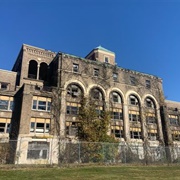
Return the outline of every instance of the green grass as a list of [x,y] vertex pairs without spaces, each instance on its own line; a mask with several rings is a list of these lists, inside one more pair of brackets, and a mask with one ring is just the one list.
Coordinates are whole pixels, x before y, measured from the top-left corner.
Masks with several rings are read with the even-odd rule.
[[32,180],[63,180],[94,180],[122,180],[132,179],[145,180],[157,180],[161,179],[174,180],[179,180],[180,178],[180,166],[117,166],[106,166],[102,167],[98,166],[97,167],[93,166],[94,167],[84,167],[62,168],[24,168],[20,169],[16,168],[12,169],[2,168],[0,170],[0,179],[3,180],[25,180],[29,179]]

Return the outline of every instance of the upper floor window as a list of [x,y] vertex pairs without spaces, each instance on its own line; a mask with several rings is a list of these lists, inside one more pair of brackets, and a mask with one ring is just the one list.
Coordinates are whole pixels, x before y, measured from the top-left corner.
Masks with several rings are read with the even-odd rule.
[[0,89],[3,90],[8,90],[9,88],[9,83],[1,82],[0,83]]
[[146,80],[146,88],[149,89],[151,88],[151,81],[150,80]]
[[80,96],[82,92],[82,91],[79,86],[78,86],[74,84],[70,84],[67,89],[67,94],[70,95],[70,96],[75,98],[76,97]]
[[105,63],[109,63],[109,58],[107,57],[104,58]]
[[94,69],[94,74],[92,74],[96,77],[100,76],[99,75],[99,69],[95,68]]
[[178,118],[178,116],[176,115],[169,115],[169,117],[170,125],[177,126],[179,125]]
[[0,133],[9,133],[10,129],[10,124],[11,120],[9,119],[4,118],[0,118]]
[[50,111],[51,107],[51,99],[49,98],[43,97],[33,96],[33,100],[32,107],[33,110],[46,111]]
[[115,103],[121,103],[121,99],[120,95],[116,92],[112,92],[110,96],[111,100]]
[[180,131],[172,131],[172,137],[173,141],[180,141]]
[[122,112],[118,112],[114,111],[115,112],[111,112],[111,118],[114,120],[123,120],[123,116]]
[[95,88],[91,90],[91,95],[93,99],[98,100],[103,100],[103,98],[102,93],[99,89]]
[[130,84],[135,86],[137,82],[136,83],[136,78],[134,76],[130,76]]
[[7,110],[12,111],[13,109],[13,97],[4,96],[0,96],[0,110]]
[[117,73],[113,73],[113,80],[116,81],[118,80],[118,74]]
[[147,124],[155,124],[156,123],[156,119],[155,114],[148,113],[146,116],[146,120]]
[[130,105],[134,105],[138,106],[139,105],[139,101],[138,101],[137,97],[133,96],[135,95],[130,95],[129,98],[129,103]]
[[67,102],[66,113],[66,114],[76,116],[78,114],[79,110],[80,104],[76,103],[71,103]]
[[134,122],[140,122],[140,116],[138,111],[129,111],[129,121]]
[[73,63],[73,72],[79,72],[79,64],[77,64]]
[[145,103],[146,103],[146,107],[151,108],[155,108],[154,102],[149,98],[146,98]]
[[141,132],[142,131],[130,131],[131,140],[132,139],[142,139]]
[[49,133],[50,127],[50,119],[36,118],[31,118],[30,127],[30,132],[39,133]]

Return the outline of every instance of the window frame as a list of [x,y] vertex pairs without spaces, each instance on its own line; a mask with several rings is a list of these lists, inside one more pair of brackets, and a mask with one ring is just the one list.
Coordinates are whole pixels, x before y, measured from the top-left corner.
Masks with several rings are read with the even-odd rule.
[[74,73],[78,73],[79,71],[79,64],[75,63],[73,63],[73,68],[72,69]]
[[[51,110],[51,99],[49,98],[37,96],[37,97],[32,100],[32,105],[31,109],[35,111],[37,111],[50,112]],[[42,98],[45,100],[40,100]]]
[[151,81],[146,79],[145,81],[146,89],[150,89],[151,87]]
[[[49,134],[50,130],[50,123],[51,123],[50,121],[52,120],[48,119],[43,119],[43,117],[41,121],[36,120],[40,118],[35,118],[35,119],[33,122],[31,119],[30,124],[30,133],[45,134]],[[44,122],[40,122],[42,121],[44,120]],[[40,124],[42,125],[44,126],[40,126]],[[48,124],[48,129],[47,127]]]
[[113,81],[118,81],[118,73],[113,72]]
[[[130,135],[131,139],[142,139],[142,136],[141,131],[130,131]],[[136,133],[138,134],[135,134]]]
[[94,68],[93,75],[95,77],[99,77],[99,69],[98,68]]
[[135,76],[130,76],[130,84],[134,86],[138,85],[137,84],[137,80]]
[[[13,97],[4,96],[0,96],[0,111],[13,111],[14,107],[14,104]],[[5,104],[3,104],[4,101]],[[3,108],[4,107],[6,108]]]

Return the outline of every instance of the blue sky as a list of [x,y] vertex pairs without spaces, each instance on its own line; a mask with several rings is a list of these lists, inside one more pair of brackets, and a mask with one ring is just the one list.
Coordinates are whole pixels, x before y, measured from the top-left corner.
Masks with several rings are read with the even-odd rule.
[[0,0],[0,69],[11,70],[21,47],[23,43],[39,47],[57,52],[61,51],[79,56],[84,57],[94,48],[100,45],[116,53],[116,63],[121,67],[159,76],[163,79],[163,86],[166,98],[170,100],[180,101],[180,95],[179,91],[180,87],[179,81],[180,75],[180,0],[102,0]]

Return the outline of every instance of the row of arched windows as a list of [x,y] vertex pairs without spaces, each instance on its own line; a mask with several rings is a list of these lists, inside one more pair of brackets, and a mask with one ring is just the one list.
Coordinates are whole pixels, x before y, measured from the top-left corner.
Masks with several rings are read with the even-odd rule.
[[47,79],[48,65],[44,62],[40,63],[40,65],[38,65],[38,64],[35,60],[31,60],[29,63],[28,72],[28,78],[34,79],[47,81]]
[[[75,84],[70,84],[67,88],[67,95],[73,98],[75,98],[79,97],[83,95],[83,91],[81,87],[79,85]],[[91,98],[95,99],[93,100],[104,101],[105,99],[103,93],[100,88],[96,87],[94,88],[92,88],[90,92]],[[115,103],[123,104],[123,101],[122,97],[119,92],[113,91],[110,94],[110,102]],[[132,94],[130,95],[129,96],[129,105],[140,106],[141,104],[140,100],[136,97],[137,96]],[[147,97],[144,102],[145,106],[146,107],[155,109],[156,107],[154,100],[150,97]]]

